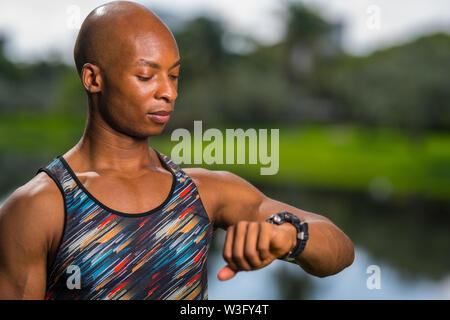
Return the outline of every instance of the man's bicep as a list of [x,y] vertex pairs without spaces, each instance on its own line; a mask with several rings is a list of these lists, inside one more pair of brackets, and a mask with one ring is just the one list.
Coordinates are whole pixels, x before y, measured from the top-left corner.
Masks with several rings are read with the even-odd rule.
[[270,215],[279,212],[283,211],[287,211],[296,215],[303,221],[311,222],[316,221],[327,222],[332,223],[329,219],[321,215],[303,210],[292,205],[276,200],[266,197],[263,201],[259,207],[259,211],[260,219],[266,219]]
[[244,179],[228,171],[213,171],[197,168],[184,170],[194,178],[202,198],[205,202],[206,207],[214,221],[215,226],[224,229],[243,220],[252,221],[263,221],[272,214],[282,211],[288,211],[294,213],[304,220],[312,221],[315,220],[328,221],[325,217],[300,209],[288,204],[273,199],[267,196],[251,183]]
[[256,221],[261,219],[260,215],[261,207],[268,198],[258,189],[248,181],[232,173],[225,171],[220,171],[216,184],[216,189],[219,195],[216,223],[221,228],[226,229],[228,226],[233,225],[243,220],[252,221]]
[[215,171],[213,174],[214,178],[210,184],[216,190],[217,198],[216,200],[218,204],[215,216],[216,225],[224,229],[231,225],[233,225],[242,220],[253,221],[263,221],[273,214],[282,211],[288,211],[297,215],[303,220],[312,221],[329,221],[328,219],[320,215],[297,208],[291,205],[271,198],[266,195],[248,181],[232,173],[225,171]]
[[34,300],[43,299],[45,295],[46,277],[45,264],[29,261],[25,264],[18,267],[18,262],[12,259],[0,265],[0,300],[9,300],[30,299]]
[[45,231],[42,227],[38,206],[34,205],[35,201],[19,188],[4,204],[0,209],[0,299],[42,299],[45,293],[46,275],[47,243]]

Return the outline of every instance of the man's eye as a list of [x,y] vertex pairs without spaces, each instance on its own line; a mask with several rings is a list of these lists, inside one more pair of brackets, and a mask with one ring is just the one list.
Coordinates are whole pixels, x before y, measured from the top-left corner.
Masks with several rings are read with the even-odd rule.
[[148,77],[141,76],[137,76],[137,78],[141,81],[147,81],[151,80],[152,76]]
[[179,79],[179,75],[170,75],[169,77],[173,79],[174,80],[175,80]]

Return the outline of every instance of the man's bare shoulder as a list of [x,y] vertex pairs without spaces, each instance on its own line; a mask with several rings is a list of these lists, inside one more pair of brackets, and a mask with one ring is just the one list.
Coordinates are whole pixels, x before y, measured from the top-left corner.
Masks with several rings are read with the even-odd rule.
[[[44,234],[48,240],[53,237],[54,226],[59,225],[64,214],[64,205],[62,196],[58,187],[52,179],[46,174],[42,172],[37,175],[24,185],[16,189],[7,199],[0,209],[0,230],[5,231],[12,232],[11,229],[21,233],[22,228],[31,234],[27,237],[37,237]],[[37,234],[32,234],[35,230]]]
[[200,188],[207,189],[204,191],[211,191],[215,193],[220,190],[221,191],[236,191],[235,187],[241,190],[240,191],[248,190],[250,192],[259,192],[252,184],[243,178],[231,172],[222,170],[210,170],[202,168],[186,168],[182,170],[193,179],[196,185]]
[[62,196],[60,190],[53,180],[45,173],[41,172],[24,185],[16,189],[6,200],[2,208],[2,212],[6,209],[42,209],[40,211],[49,211],[49,209],[58,209],[58,207],[62,207],[62,202],[61,204]]
[[210,196],[219,196],[218,191],[223,192],[231,191],[236,189],[234,188],[246,189],[254,187],[248,182],[244,179],[233,173],[228,171],[218,170],[212,170],[201,168],[186,168],[182,170],[194,181],[194,182],[201,193],[206,194]]
[[228,171],[218,170],[211,170],[203,168],[183,168],[183,170],[187,175],[193,179],[196,184],[207,184],[211,183],[224,182],[231,179],[235,179],[239,177]]
[[248,207],[257,206],[265,198],[264,194],[248,181],[241,177],[231,172],[222,170],[218,171],[201,168],[187,168],[182,170],[193,180],[197,187],[201,198],[212,221],[219,226],[223,225],[223,221],[229,221],[228,217],[223,216],[224,211],[232,211],[239,212],[241,207]]

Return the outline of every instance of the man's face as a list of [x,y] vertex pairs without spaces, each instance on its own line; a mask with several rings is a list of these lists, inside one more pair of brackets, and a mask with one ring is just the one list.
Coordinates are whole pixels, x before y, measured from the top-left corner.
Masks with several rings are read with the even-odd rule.
[[103,84],[100,101],[100,112],[107,123],[115,130],[133,137],[142,138],[160,134],[174,109],[174,103],[177,96],[178,77],[180,66],[180,59],[178,49],[175,41],[170,33],[163,31],[159,32],[132,33],[128,36],[123,37],[123,44],[117,51],[111,53],[111,57],[103,68],[102,72]]

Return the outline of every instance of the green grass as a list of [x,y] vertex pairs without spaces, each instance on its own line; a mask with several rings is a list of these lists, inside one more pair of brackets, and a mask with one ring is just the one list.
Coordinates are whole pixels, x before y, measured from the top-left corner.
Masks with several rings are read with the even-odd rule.
[[[367,191],[371,188],[376,188],[376,182],[382,180],[394,195],[421,195],[428,198],[450,199],[450,135],[440,134],[428,134],[419,141],[414,141],[408,138],[404,133],[391,129],[368,129],[360,127],[344,126],[308,126],[300,128],[280,128],[279,165],[279,171],[275,176],[260,175],[260,165],[220,165],[202,166],[207,168],[229,170],[246,178],[253,182],[264,184],[296,184],[308,186],[361,191]],[[166,145],[161,145],[161,151],[170,154],[170,150],[178,142],[173,142]]]
[[42,154],[58,152],[63,152],[76,142],[80,137],[83,131],[85,121],[84,117],[79,116],[59,115],[50,115],[32,114],[29,113],[25,114],[14,114],[0,115],[0,150],[3,152],[13,152],[23,154],[38,153]]
[[429,135],[421,142],[411,142],[402,134],[393,130],[385,129],[373,130],[351,127],[309,127],[299,133],[295,130],[286,131],[287,138],[280,143],[281,162],[280,179],[298,179],[306,184],[349,189],[368,189],[369,185],[376,179],[381,178],[392,183],[392,191],[397,194],[422,194],[429,196],[446,197],[450,196],[450,172],[443,170],[438,174],[432,175],[432,171],[437,169],[436,165],[438,160],[444,169],[450,167],[450,156],[447,151],[450,147],[450,136],[444,137],[437,137],[441,144],[439,148],[435,148],[433,153],[430,149],[430,145],[436,144],[436,136]]
[[[219,170],[229,170],[255,183],[286,184],[296,184],[308,186],[361,191],[367,191],[374,181],[381,180],[391,184],[391,190],[394,195],[421,195],[425,197],[441,199],[450,199],[450,134],[429,133],[419,140],[410,140],[406,134],[396,130],[383,128],[375,129],[353,126],[305,126],[297,128],[280,128],[279,163],[279,171],[276,175],[266,176],[260,174],[261,165],[201,165],[206,168]],[[84,127],[84,118],[55,115],[44,116],[36,114],[25,115],[5,115],[0,118],[0,152],[4,154],[11,152],[23,154],[61,154],[79,140]],[[170,156],[172,148],[178,143],[167,137],[152,137],[149,144]],[[203,142],[204,147],[210,142]],[[182,165],[188,167],[195,165]]]

